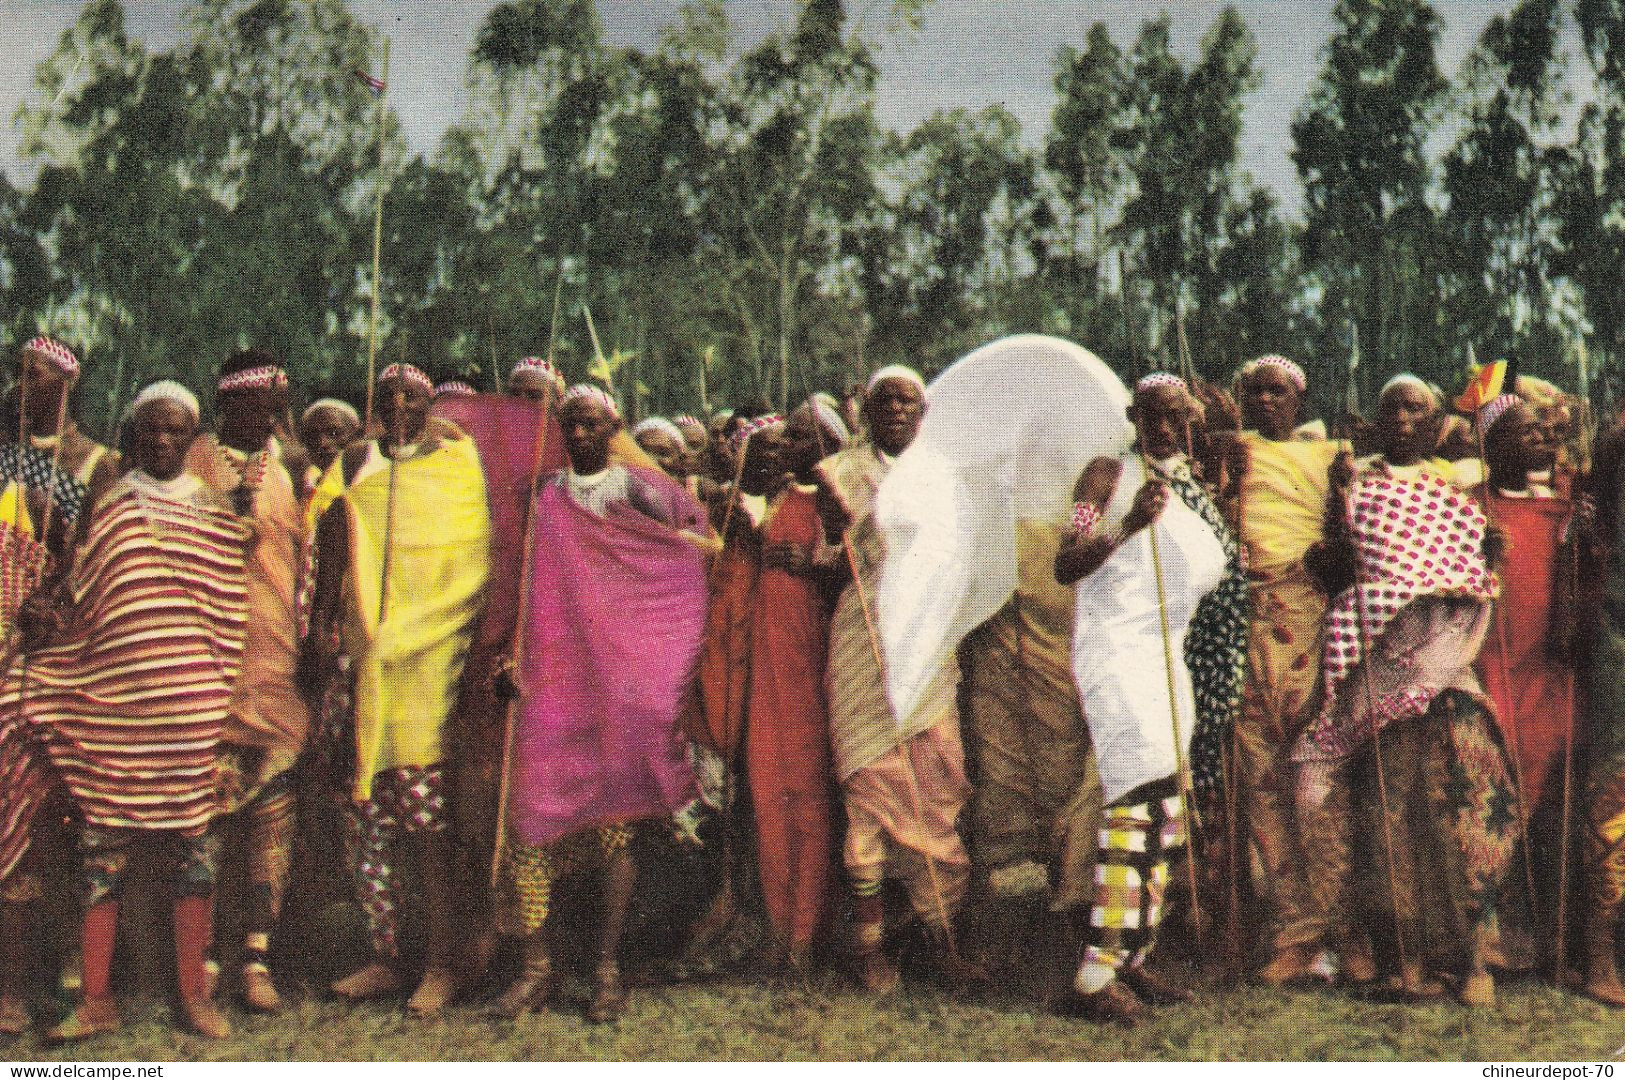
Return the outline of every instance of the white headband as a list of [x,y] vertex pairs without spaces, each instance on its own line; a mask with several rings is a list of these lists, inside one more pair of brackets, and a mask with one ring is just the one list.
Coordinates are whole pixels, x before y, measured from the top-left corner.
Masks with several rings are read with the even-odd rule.
[[144,407],[156,401],[170,401],[180,406],[187,411],[195,422],[200,418],[200,409],[198,400],[192,392],[175,380],[161,380],[144,387],[131,402],[127,415],[133,418]]
[[1436,406],[1442,403],[1439,393],[1429,384],[1414,374],[1406,372],[1394,376],[1384,384],[1378,396],[1379,402],[1383,399],[1394,389],[1401,386],[1414,386],[1427,393]]
[[809,397],[808,404],[817,420],[829,435],[833,436],[838,445],[844,446],[850,440],[850,432],[831,395],[824,392],[818,392]]
[[898,364],[883,367],[875,372],[870,378],[866,387],[866,392],[872,393],[881,382],[891,379],[898,379],[913,383],[923,392],[925,388],[925,383],[922,376],[911,368]]
[[681,432],[673,422],[663,417],[649,417],[638,423],[633,429],[632,433],[634,438],[649,432],[660,432],[666,434],[680,444],[684,444],[684,440]]
[[1134,392],[1136,396],[1155,387],[1171,387],[1188,393],[1188,385],[1184,379],[1167,372],[1153,372],[1143,377],[1135,383]]
[[322,398],[310,404],[303,412],[301,416],[302,422],[309,421],[313,414],[322,409],[328,409],[341,413],[358,429],[362,422],[356,409],[347,402],[334,398]]

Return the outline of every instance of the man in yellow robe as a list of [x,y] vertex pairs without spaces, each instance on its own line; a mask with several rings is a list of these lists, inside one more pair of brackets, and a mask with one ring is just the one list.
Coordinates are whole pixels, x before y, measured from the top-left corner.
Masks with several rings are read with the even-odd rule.
[[1309,894],[1294,809],[1290,750],[1306,723],[1321,669],[1322,627],[1328,602],[1304,570],[1303,555],[1322,537],[1329,467],[1343,444],[1301,433],[1297,425],[1306,383],[1302,368],[1286,358],[1269,356],[1244,365],[1236,383],[1246,428],[1237,438],[1246,462],[1240,477],[1239,530],[1246,551],[1253,609],[1246,681],[1234,735],[1235,786],[1247,832],[1242,848],[1251,866],[1253,888],[1264,904],[1263,942],[1267,958],[1259,974],[1265,982],[1278,984],[1311,975],[1323,931]]
[[489,517],[481,464],[473,442],[451,424],[429,422],[432,382],[414,366],[388,366],[379,378],[378,412],[387,436],[351,447],[328,469],[311,501],[317,525],[318,575],[310,638],[318,652],[332,654],[341,640],[354,671],[354,765],[351,781],[352,869],[377,956],[366,968],[332,985],[335,993],[353,1000],[388,995],[401,986],[395,966],[401,889],[397,867],[400,846],[409,838],[418,845],[427,919],[428,965],[409,1007],[417,1014],[437,1013],[453,995],[451,851],[445,796],[443,733],[455,701],[489,569]]

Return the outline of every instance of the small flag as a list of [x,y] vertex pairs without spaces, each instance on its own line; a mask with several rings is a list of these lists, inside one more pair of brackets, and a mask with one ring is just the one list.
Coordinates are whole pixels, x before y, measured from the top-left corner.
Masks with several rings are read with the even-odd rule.
[[386,82],[373,76],[359,69],[354,72],[355,76],[366,84],[374,91],[381,94],[386,90]]
[[1496,361],[1478,367],[1473,373],[1464,390],[1456,402],[1456,408],[1465,413],[1472,414],[1501,395],[1503,386],[1508,385],[1508,365],[1506,361]]

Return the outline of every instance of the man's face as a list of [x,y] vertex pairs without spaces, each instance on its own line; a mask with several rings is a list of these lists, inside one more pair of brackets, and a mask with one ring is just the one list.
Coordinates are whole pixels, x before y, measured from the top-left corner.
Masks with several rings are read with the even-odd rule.
[[19,373],[27,409],[33,418],[53,418],[59,410],[62,397],[70,387],[72,380],[50,359],[37,351],[27,350],[21,356]]
[[528,369],[523,369],[509,377],[507,384],[507,393],[511,396],[538,403],[542,403],[549,398],[557,399],[556,386],[552,379],[541,372]]
[[1497,470],[1514,476],[1521,476],[1551,468],[1555,461],[1556,443],[1552,438],[1548,421],[1526,402],[1511,406],[1492,428],[1486,440],[1486,455]]
[[781,426],[761,430],[750,436],[745,445],[746,456],[740,478],[741,487],[750,494],[766,494],[783,471],[782,457],[785,446],[785,429]]
[[683,436],[687,449],[694,454],[701,454],[708,448],[710,441],[709,433],[703,424],[696,421],[677,423],[678,427]]
[[573,468],[579,475],[599,472],[607,465],[609,443],[620,427],[620,421],[609,408],[602,403],[588,398],[576,398],[566,403],[559,411],[559,418],[567,451]]
[[1413,464],[1426,458],[1433,450],[1437,434],[1438,405],[1432,394],[1422,387],[1409,383],[1401,383],[1391,388],[1379,401],[1376,419],[1378,441],[1384,455],[1390,461],[1397,464]]
[[688,457],[686,446],[682,444],[668,432],[660,430],[647,430],[636,436],[637,443],[667,475],[680,479],[687,474],[686,464]]
[[378,414],[388,441],[399,440],[403,445],[415,442],[423,433],[431,404],[430,391],[400,375],[380,383],[377,405]]
[[830,437],[823,430],[810,406],[802,405],[791,414],[783,433],[783,441],[780,453],[780,468],[785,472],[803,475],[817,463],[836,449]]
[[926,410],[923,392],[912,380],[901,378],[888,378],[881,381],[870,393],[865,404],[865,413],[872,439],[878,448],[885,453],[894,456],[903,452],[912,442],[917,434]]
[[1191,425],[1195,417],[1195,410],[1189,395],[1179,387],[1158,385],[1139,392],[1128,416],[1135,424],[1141,452],[1156,460],[1166,459],[1186,449]]
[[279,421],[285,414],[288,402],[288,392],[286,386],[270,386],[229,391],[219,396],[220,424],[222,436],[228,444],[239,450],[251,451],[263,448],[277,428]]
[[1272,365],[1260,365],[1242,379],[1239,388],[1240,402],[1245,426],[1276,440],[1289,434],[1297,422],[1301,401],[1301,396],[1294,382],[1286,372]]
[[303,423],[300,434],[302,442],[313,464],[324,472],[357,434],[357,426],[351,423],[347,415],[329,406],[312,411]]
[[132,451],[138,467],[158,480],[170,480],[179,475],[183,468],[186,453],[196,433],[197,423],[191,413],[176,402],[159,399],[145,404],[133,417]]

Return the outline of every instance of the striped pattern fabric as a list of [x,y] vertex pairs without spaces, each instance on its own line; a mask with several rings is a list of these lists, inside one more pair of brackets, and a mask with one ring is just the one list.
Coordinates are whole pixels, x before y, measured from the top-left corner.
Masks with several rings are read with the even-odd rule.
[[210,506],[176,501],[139,489],[127,480],[102,504],[71,581],[74,606],[67,639],[11,664],[0,684],[0,718],[20,717],[42,739],[52,763],[92,826],[201,832],[217,811],[216,764],[221,736],[241,658],[246,625],[245,528],[233,515]]

